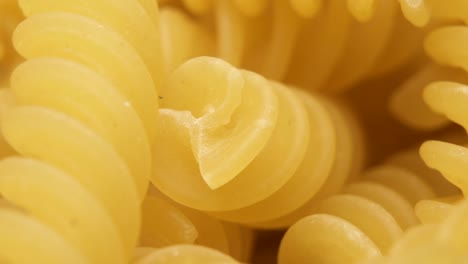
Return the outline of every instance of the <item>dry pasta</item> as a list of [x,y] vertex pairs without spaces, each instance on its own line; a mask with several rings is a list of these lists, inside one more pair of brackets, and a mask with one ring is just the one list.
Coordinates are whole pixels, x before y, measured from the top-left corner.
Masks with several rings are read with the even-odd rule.
[[[11,78],[11,90],[15,97],[16,105],[7,109],[2,115],[2,131],[6,140],[21,156],[7,158],[0,162],[0,192],[3,198],[26,212],[12,208],[0,207],[0,225],[2,256],[8,262],[28,263],[32,261],[39,263],[126,263],[137,242],[141,217],[139,207],[147,188],[151,165],[150,143],[154,141],[158,105],[157,92],[161,77],[156,20],[140,3],[132,1],[88,1],[86,5],[72,1],[25,1],[18,1],[27,18],[16,29],[13,40],[16,49],[27,61],[16,68]],[[29,248],[39,241],[55,241],[57,247],[35,247],[35,251],[24,254],[17,248]],[[148,50],[149,44],[155,50]]]
[[[466,228],[466,200],[455,209],[451,206],[444,203],[430,202],[421,202],[416,209],[426,222],[438,224],[438,232],[433,238],[440,243],[436,249],[443,252],[438,255],[450,260],[454,263],[461,263],[467,258],[466,251],[468,244],[462,234]],[[465,61],[463,45],[466,40],[466,33],[468,28],[464,25],[447,25],[434,30],[425,38],[425,48],[430,57],[441,64],[460,68],[466,72],[467,70]],[[464,163],[466,147],[459,145],[437,141],[430,141],[423,144],[420,149],[421,155],[429,167],[437,169],[450,181],[459,187],[465,196],[467,190],[466,180],[464,178]],[[443,81],[434,82],[424,89],[424,98],[430,108],[467,129],[464,106],[466,85],[447,79]],[[449,5],[444,5],[440,2],[435,0],[430,2],[433,6],[433,16],[448,19],[457,19],[468,23],[468,5],[462,1],[455,1]],[[389,257],[389,262],[410,259],[414,256],[403,250]],[[421,241],[416,245],[421,248],[427,247],[427,241]],[[428,257],[418,255],[420,262]]]
[[[349,210],[350,206],[356,206],[359,202],[349,203],[346,209],[339,211],[337,199],[322,209],[326,213],[338,214],[339,218],[333,217],[327,214],[318,214],[307,217],[292,226],[283,240],[279,255],[279,263],[307,263],[313,259],[328,263],[343,262],[357,262],[371,259],[368,263],[444,263],[448,261],[452,263],[462,263],[466,261],[466,253],[462,252],[468,246],[461,234],[464,227],[463,220],[465,216],[466,204],[448,217],[444,217],[454,209],[448,204],[435,201],[420,201],[416,208],[416,213],[425,224],[411,231],[390,250],[390,256],[386,259],[378,259],[379,254],[389,252],[389,247],[384,248],[380,246],[382,235],[376,239],[372,239],[376,232],[384,232],[391,225],[387,223],[369,232],[373,225],[369,222],[359,225],[353,223],[358,216],[369,221],[371,213],[375,214],[379,211],[374,208],[365,213],[354,210]],[[439,170],[449,180],[465,192],[465,181],[463,176],[465,148],[457,145],[433,141],[424,144],[421,149],[422,157],[428,165]],[[430,33],[425,42],[426,51],[437,61],[452,66],[464,67],[461,46],[463,42],[464,26],[445,26]],[[435,82],[424,90],[424,98],[431,108],[460,124],[464,125],[464,85],[451,82]],[[460,1],[447,5],[434,1],[420,1],[425,7],[431,4],[433,9],[429,8],[414,9],[415,13],[407,12],[407,16],[414,24],[423,24],[427,22],[431,10],[437,15],[443,14],[444,18],[461,19],[467,19],[459,10],[466,10],[468,5]],[[408,189],[414,195],[425,189],[413,187]],[[429,126],[437,126],[441,123],[440,119],[433,122],[429,122]],[[396,172],[389,183],[396,184]],[[299,238],[301,234],[309,231],[310,236]],[[340,221],[343,217],[355,226]],[[429,79],[428,73],[424,72],[422,79]],[[446,73],[435,77],[444,77],[451,78]],[[415,197],[414,201],[418,201],[422,197]],[[418,112],[423,107],[417,107]],[[340,251],[341,254],[332,254]],[[422,117],[428,117],[423,113]]]
[[[447,26],[434,26],[436,29],[426,37],[425,44],[425,48],[429,56],[433,58],[437,62],[441,62],[442,65],[436,65],[429,63],[397,90],[391,102],[391,107],[397,118],[410,126],[420,129],[435,129],[447,124],[447,119],[440,115],[440,111],[432,112],[427,106],[422,99],[423,90],[425,86],[431,82],[442,80],[459,83],[467,83],[467,76],[463,66],[459,59],[449,56],[452,54],[461,58],[461,53],[453,52],[441,45],[445,43],[455,43],[453,39],[446,37],[451,35],[449,30],[456,30],[450,25],[452,21],[462,21],[466,23],[466,19],[467,5],[461,1],[453,1],[453,3],[447,4],[437,0],[420,1],[428,6],[429,14],[434,20],[438,20],[441,25],[447,24]],[[451,69],[446,66],[455,66],[462,69]],[[413,15],[408,15],[410,19],[418,15],[416,13]],[[452,34],[453,37],[458,34]]]
[[[44,0],[0,0],[0,263],[234,263],[262,260],[269,263],[278,252],[278,263],[465,263],[468,258],[467,221],[466,134],[453,136],[451,120],[468,130],[466,98],[468,26],[468,3],[464,0],[345,0]],[[384,158],[383,162],[378,150],[386,148],[364,133],[374,133],[372,124],[361,122],[355,104],[369,104],[377,120],[388,107],[397,120],[417,131],[418,139],[432,137],[427,131],[440,131],[438,139]],[[382,83],[399,78],[389,101],[382,105],[371,96],[355,100],[349,89],[367,80]],[[271,249],[261,250],[262,232],[288,228],[277,251],[273,241]],[[397,135],[390,142],[397,150],[407,141]],[[384,141],[396,131],[383,131]]]
[[[458,25],[446,25],[433,30],[426,38],[424,43],[426,51],[431,58],[443,65],[459,67],[464,71],[457,72],[458,79],[451,80],[449,76],[437,76],[445,81],[433,82],[425,88],[423,96],[425,101],[434,112],[444,115],[447,118],[461,125],[466,129],[467,127],[464,115],[464,107],[463,102],[465,98],[464,93],[467,87],[459,82],[466,82],[466,73],[467,69],[464,64],[463,49],[461,46],[466,39],[465,38],[467,27]],[[463,169],[462,161],[467,148],[451,143],[446,143],[435,141],[430,141],[423,144],[420,149],[421,155],[424,160],[429,166],[438,170],[450,181],[456,185],[466,194],[466,186],[460,173]],[[428,2],[431,7],[433,18],[454,19],[460,20],[466,23],[468,20],[468,5],[460,1],[455,1],[449,5],[445,5],[440,1],[433,0]]]
[[[417,158],[417,154],[412,151],[401,153],[390,159],[388,163],[368,170],[364,174],[359,180],[346,186],[340,194],[318,201],[308,207],[303,216],[310,215],[297,222],[288,230],[281,243],[278,259],[280,263],[309,263],[315,261],[321,261],[325,263],[355,263],[380,254],[387,254],[393,244],[401,238],[403,231],[419,223],[416,213],[423,214],[428,211],[430,206],[419,203],[419,201],[430,199],[441,193],[445,195],[457,195],[459,192],[439,175],[425,178],[427,169],[414,166],[410,168],[398,167],[392,164],[404,164],[405,160]],[[413,208],[417,203],[420,209],[415,212]],[[436,202],[428,200],[427,203]],[[417,164],[415,161],[409,164]]]
[[[203,55],[216,56],[225,60],[235,66],[254,71],[272,80],[283,81],[308,89],[332,92],[342,91],[363,79],[391,71],[419,54],[419,45],[422,34],[402,18],[396,1],[369,1],[365,2],[336,0],[328,1],[275,0],[269,1],[187,0],[178,2],[172,1],[163,4],[162,13],[168,14],[161,17],[161,26],[165,63],[169,71],[185,59]],[[411,3],[401,0],[401,5],[405,11],[411,13]],[[180,7],[181,5],[194,14],[195,18],[188,16]],[[185,33],[175,32],[182,27]]]
[[[359,171],[361,150],[355,139],[359,136],[345,111],[340,109],[337,103],[288,88],[278,83],[265,80],[252,72],[238,70],[222,60],[208,57],[200,57],[188,61],[175,70],[168,80],[166,89],[161,93],[162,97],[156,146],[154,160],[153,184],[162,192],[179,203],[200,210],[208,211],[224,220],[247,223],[266,222],[283,216],[297,209],[318,192],[324,195],[337,192],[348,177]],[[188,183],[182,185],[177,182]]]
[[462,201],[455,204],[440,202],[430,202],[420,207],[425,207],[426,212],[423,219],[424,224],[409,230],[392,248],[389,254],[384,257],[378,257],[369,259],[364,263],[387,263],[385,264],[397,263],[465,263],[467,258],[466,249],[468,245],[464,233],[466,228],[467,206],[467,200],[463,199]]

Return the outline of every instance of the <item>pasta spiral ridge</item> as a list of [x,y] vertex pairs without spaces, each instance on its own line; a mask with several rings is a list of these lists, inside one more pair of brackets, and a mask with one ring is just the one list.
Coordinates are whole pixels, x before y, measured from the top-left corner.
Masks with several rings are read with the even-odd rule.
[[182,263],[205,264],[217,264],[221,263],[226,264],[237,264],[240,263],[227,255],[213,249],[201,246],[191,245],[175,245],[158,249],[143,247],[137,249],[133,259],[132,264],[177,264]]
[[[408,234],[385,259],[378,260],[384,263],[408,263],[430,259],[435,263],[449,262],[454,263],[461,263],[467,259],[466,252],[468,245],[465,234],[466,230],[467,204],[466,195],[468,188],[466,177],[466,163],[468,150],[465,143],[452,143],[432,140],[424,143],[420,148],[421,157],[429,167],[438,171],[449,181],[461,189],[464,197],[463,201],[457,207],[435,201],[421,201],[416,208],[425,225]],[[431,31],[426,38],[424,44],[425,49],[430,58],[443,67],[457,67],[456,78],[450,78],[443,74],[423,89],[423,99],[430,109],[441,116],[462,126],[467,132],[468,126],[466,108],[468,86],[466,86],[468,66],[465,54],[465,46],[468,42],[468,4],[464,1],[453,1],[446,3],[436,0],[424,1],[430,6],[432,19],[449,20],[445,24]],[[433,252],[428,257],[422,252]]]
[[[371,258],[360,263],[374,264],[411,263],[465,263],[467,258],[466,249],[468,245],[465,234],[467,228],[466,223],[468,215],[468,203],[466,198],[453,204],[453,201],[437,202],[433,201],[425,205],[429,210],[427,215],[420,220],[424,223],[409,230],[404,235],[391,249],[388,255]],[[432,219],[428,222],[426,217],[430,215]]]
[[[426,224],[406,235],[408,236],[395,246],[390,255],[385,258],[377,259],[374,263],[410,263],[431,261],[435,263],[464,263],[467,258],[468,241],[466,240],[467,204],[466,195],[468,191],[466,176],[466,164],[468,150],[466,144],[456,144],[440,141],[427,141],[420,148],[421,157],[429,167],[438,171],[449,181],[461,189],[464,199],[457,206],[431,201],[421,201],[415,209]],[[465,85],[468,68],[465,46],[468,42],[468,3],[464,1],[453,1],[446,3],[436,0],[424,1],[431,7],[431,18],[449,20],[444,25],[435,29],[429,33],[424,42],[426,53],[437,63],[444,67],[455,67],[460,69],[456,79],[452,79],[442,76],[424,88],[423,98],[431,110],[447,119],[459,124],[467,131],[468,126],[466,108],[468,86]]]
[[[419,224],[417,216],[413,208],[419,201],[431,199],[441,192],[446,192],[449,187],[443,187],[433,179],[422,178],[426,169],[416,173],[414,168],[408,168],[396,165],[408,157],[397,157],[407,153],[403,153],[389,159],[385,164],[366,171],[361,179],[344,187],[341,193],[330,197],[316,203],[313,207],[309,208],[309,216],[303,218],[291,226],[283,238],[280,247],[278,259],[280,263],[308,263],[319,260],[326,264],[339,260],[344,263],[358,263],[369,258],[387,254],[394,243],[400,240],[405,230]],[[456,196],[457,190],[453,189],[453,193],[444,193]],[[440,180],[444,179],[439,174]],[[446,186],[450,185],[445,181]]]
[[[398,10],[398,1],[345,1],[339,0],[323,1],[281,0],[263,1],[238,0],[234,1],[226,0],[217,1],[207,0],[184,0],[182,4],[195,15],[195,19],[169,4],[162,5],[160,21],[166,70],[170,72],[187,59],[199,56],[216,56],[238,67],[256,72],[269,79],[286,83],[311,90],[319,90],[331,93],[341,92],[367,78],[389,72],[406,63],[408,59],[418,55],[418,44],[422,34],[408,23]],[[400,0],[401,7],[406,13],[411,1]]]
[[[430,15],[430,9],[425,1],[417,2],[412,2],[408,0],[398,0],[402,10],[406,17],[413,23],[417,25],[423,25],[428,22]],[[357,19],[364,22],[372,18],[375,14],[378,3],[378,0],[368,0],[364,1],[360,0],[347,0],[346,3],[351,14]],[[311,0],[307,1],[301,0],[290,0],[285,2],[299,17],[313,17],[324,8],[326,4],[324,0]],[[234,7],[241,13],[246,16],[257,16],[268,11],[270,1],[266,0],[253,1],[243,0],[234,0]],[[212,0],[182,0],[183,5],[194,14],[202,14],[208,12],[215,7],[215,2]],[[162,0],[161,3],[170,2],[172,0]]]
[[[0,196],[13,206],[0,206],[0,257],[15,263],[126,263],[130,258],[138,239],[141,219],[140,204],[146,192],[151,171],[151,145],[154,140],[157,117],[159,84],[161,80],[156,6],[147,6],[152,2],[127,0],[122,1],[94,0],[85,1],[41,0],[20,0],[19,4],[27,18],[16,28],[13,38],[15,49],[27,60],[17,67],[11,77],[11,90],[17,103],[2,113],[1,129],[6,140],[20,156],[8,157],[0,162]],[[29,253],[25,254],[20,248],[27,248]]]
[[[429,2],[432,6],[432,17],[442,17],[442,18],[462,21],[463,25],[454,25],[450,24],[434,29],[426,38],[424,44],[425,49],[429,56],[436,62],[445,66],[461,68],[466,76],[468,69],[468,61],[464,55],[466,53],[465,46],[468,42],[468,3],[461,1],[456,1],[446,5],[434,0]],[[465,195],[468,191],[468,182],[465,176],[466,162],[468,155],[468,150],[465,146],[439,141],[428,141],[421,146],[420,151],[422,157],[428,166],[439,171],[451,182],[460,188]],[[468,95],[467,97],[468,86],[460,82],[446,81],[435,81],[427,86],[424,90],[423,96],[425,101],[433,111],[444,116],[448,119],[459,124],[467,131],[468,126],[466,102],[468,102]]]
[[[462,1],[452,1],[448,4],[438,0],[424,0],[419,3],[426,7],[425,11],[415,9],[413,13],[407,17],[413,21],[415,17],[422,16],[426,16],[425,23],[415,24],[421,26],[428,23],[431,17],[431,24],[425,26],[429,32],[424,41],[424,47],[427,54],[434,60],[424,63],[418,72],[409,78],[409,80],[396,90],[390,104],[393,114],[402,122],[411,127],[422,130],[434,130],[446,126],[450,120],[460,123],[460,120],[454,120],[447,111],[436,104],[433,99],[428,98],[437,94],[435,86],[442,90],[454,90],[455,83],[464,84],[468,83],[468,76],[466,73],[467,68],[464,62],[462,49],[462,45],[458,42],[458,45],[453,45],[454,41],[463,41],[467,22],[467,5]],[[444,79],[445,83],[437,82]],[[457,50],[450,50],[455,46]],[[441,87],[452,87],[446,89]],[[428,85],[430,88],[425,89]]]
[[347,179],[358,173],[362,164],[363,148],[360,142],[359,130],[351,115],[336,102],[267,80],[252,72],[237,69],[219,58],[199,57],[188,61],[175,70],[168,79],[166,89],[161,93],[160,126],[158,132],[154,160],[152,183],[164,194],[185,206],[204,211],[224,220],[253,225],[266,226],[268,222],[293,212],[315,196],[325,196],[337,192]]

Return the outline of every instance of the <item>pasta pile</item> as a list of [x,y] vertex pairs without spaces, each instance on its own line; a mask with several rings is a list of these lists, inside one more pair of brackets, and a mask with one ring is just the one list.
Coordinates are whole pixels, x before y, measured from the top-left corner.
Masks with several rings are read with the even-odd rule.
[[[421,31],[416,30],[400,15],[398,1],[357,1],[334,0],[330,1],[314,0],[310,1],[290,0],[255,1],[243,0],[230,1],[226,0],[187,0],[181,2],[196,18],[192,17],[173,7],[177,1],[163,1],[161,12],[161,29],[165,62],[171,70],[188,58],[202,55],[215,56],[221,58],[235,66],[254,71],[272,80],[283,81],[311,90],[322,90],[329,93],[341,92],[361,80],[370,76],[377,76],[395,69],[420,53]],[[403,9],[411,13],[411,2],[400,0]]]
[[[302,219],[290,228],[283,239],[279,255],[279,263],[309,263],[314,260],[329,263],[341,262],[345,263],[365,261],[370,258],[369,263],[464,263],[468,257],[465,252],[467,245],[464,233],[466,217],[466,200],[455,208],[449,203],[423,200],[431,197],[418,197],[415,211],[423,224],[410,230],[403,238],[391,239],[401,234],[390,221],[379,223],[374,216],[380,211],[375,208],[360,212],[354,208],[360,205],[358,201],[346,204],[348,197],[340,196],[341,199],[334,197],[324,201],[327,205],[319,207],[316,214]],[[428,141],[421,146],[421,156],[430,167],[438,170],[450,181],[455,184],[465,193],[464,162],[466,147],[437,141]],[[462,125],[467,130],[465,118],[465,86],[459,83],[446,81],[432,82],[424,91],[424,99],[433,110]],[[443,26],[429,33],[424,42],[427,53],[436,61],[445,65],[459,67],[465,70],[463,63],[463,43],[466,26]],[[466,21],[468,4],[456,0],[450,5],[433,0],[431,8],[434,17]],[[449,70],[436,66],[426,66],[411,82],[428,82],[440,78],[447,78],[462,81],[466,80],[462,72]],[[438,116],[423,114],[421,109],[415,108],[420,112],[407,119],[408,123],[417,126],[427,120],[429,124],[423,128],[432,128],[442,125],[446,122]],[[378,191],[375,187],[366,189],[354,187],[351,193],[360,195],[367,190]],[[426,189],[422,187],[409,188],[413,195],[418,195]],[[392,172],[391,185],[399,183],[398,173]],[[410,17],[415,20],[417,16],[425,16],[423,10]],[[310,233],[312,235],[306,238],[298,239],[299,234]],[[383,259],[378,258],[382,253],[390,255]],[[420,115],[424,120],[410,119]],[[342,217],[349,221],[344,222],[334,216]],[[392,103],[397,104],[402,98],[398,98]],[[454,198],[447,200],[452,202],[459,199]],[[407,188],[410,184],[399,185]],[[398,213],[404,213],[401,207]],[[332,252],[341,252],[334,256]],[[393,207],[398,203],[392,202]],[[385,193],[380,190],[379,195]],[[400,219],[394,215],[396,221]]]
[[[424,225],[410,234],[396,246],[393,254],[388,257],[387,263],[398,263],[414,261],[426,261],[431,258],[436,258],[431,261],[448,261],[452,263],[463,263],[467,257],[465,252],[467,245],[465,236],[466,220],[466,199],[455,207],[445,203],[440,204],[434,202],[421,205],[419,209]],[[464,24],[454,23],[449,23],[434,30],[426,37],[424,44],[426,52],[434,61],[443,65],[460,68],[465,75],[468,69],[465,64],[464,51],[463,45],[466,40],[465,36],[468,28],[464,25],[468,20],[468,3],[461,1],[454,1],[449,6],[438,1],[432,1],[432,16],[452,21],[460,21]],[[466,130],[467,124],[464,116],[466,97],[465,93],[466,87],[463,83],[466,77],[459,77],[453,80],[433,82],[424,89],[423,98],[432,110],[459,124]],[[421,156],[430,167],[439,171],[450,181],[455,184],[466,194],[466,181],[464,177],[464,161],[467,151],[466,147],[460,145],[438,141],[428,141],[421,146]],[[431,255],[427,256],[422,255],[423,250],[427,252],[432,251]]]
[[467,258],[466,249],[466,238],[464,234],[466,226],[467,208],[466,200],[453,204],[454,201],[447,201],[443,202],[437,201],[421,201],[416,209],[423,224],[409,230],[392,248],[387,256],[381,257],[371,258],[362,263],[465,263]]
[[[417,216],[431,210],[421,205],[421,201],[430,199],[444,195],[456,196],[460,193],[454,186],[444,181],[436,174],[423,180],[422,176],[427,173],[427,168],[422,168],[418,166],[406,167],[403,161],[415,157],[415,152],[410,150],[390,158],[387,163],[366,171],[361,179],[345,187],[340,194],[324,199],[314,206],[308,208],[308,216],[295,223],[286,233],[281,243],[279,254],[279,263],[310,263],[317,261],[328,263],[339,260],[345,263],[353,263],[382,254],[387,254],[394,243],[400,240],[405,230],[419,224]],[[311,234],[304,238],[304,233]],[[416,164],[415,160],[408,165]]]
[[[448,119],[441,114],[439,110],[429,107],[424,101],[421,95],[426,86],[433,82],[442,80],[459,83],[467,83],[468,81],[465,67],[462,62],[462,42],[457,42],[463,40],[463,34],[465,27],[459,24],[467,22],[467,4],[462,1],[452,1],[448,4],[437,0],[431,0],[426,3],[431,11],[431,16],[436,22],[435,29],[426,36],[424,42],[424,48],[429,56],[432,60],[425,62],[419,71],[410,78],[407,83],[398,88],[392,100],[392,110],[399,119],[408,125],[423,130],[433,130],[447,125]],[[413,107],[405,113],[402,109],[408,109],[411,104]],[[457,45],[451,45],[456,41]],[[459,69],[450,68],[454,66]],[[443,45],[448,45],[449,42],[450,47]],[[428,102],[430,106],[433,103]]]
[[[467,263],[468,210],[467,149],[468,114],[468,52],[468,2],[464,0],[254,0],[0,0],[0,263],[74,264],[279,263],[349,263],[353,264],[434,263]],[[379,130],[361,111],[378,120],[390,113],[398,123]],[[393,147],[389,156],[382,141],[403,142]],[[374,133],[383,133],[377,141]]]

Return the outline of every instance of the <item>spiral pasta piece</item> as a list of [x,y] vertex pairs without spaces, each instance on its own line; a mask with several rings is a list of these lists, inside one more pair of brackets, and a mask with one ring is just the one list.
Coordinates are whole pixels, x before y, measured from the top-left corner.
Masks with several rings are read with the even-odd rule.
[[[418,54],[418,41],[421,37],[421,33],[413,28],[398,12],[398,1],[343,1],[339,0],[327,1],[316,0],[312,1],[293,0],[251,1],[239,0],[235,1],[187,0],[182,3],[195,18],[191,17],[178,8],[178,18],[162,17],[161,30],[171,37],[164,39],[163,53],[166,57],[165,64],[172,68],[181,62],[180,58],[191,58],[199,56],[214,56],[224,59],[235,66],[254,71],[272,80],[283,81],[311,90],[322,90],[326,92],[340,92],[366,78],[390,72]],[[408,13],[419,13],[412,9],[425,10],[424,6],[413,6],[406,1],[400,0],[401,7]],[[182,24],[186,34],[182,36],[175,28]],[[169,5],[162,8],[177,12],[176,5]],[[416,23],[425,19],[417,18]]]
[[[357,263],[373,257],[389,253],[393,245],[401,239],[403,231],[418,224],[418,217],[429,223],[431,219],[440,218],[443,211],[438,214],[434,213],[436,201],[427,200],[435,197],[437,185],[432,186],[436,181],[422,177],[425,170],[420,171],[418,176],[416,167],[409,168],[397,167],[389,163],[366,171],[361,179],[348,185],[343,189],[342,194],[334,195],[321,201],[317,201],[314,206],[309,207],[309,215],[291,226],[282,240],[278,256],[279,263],[309,263],[313,261],[321,261],[325,263]],[[407,160],[408,154],[404,153],[397,156],[406,154],[406,157],[396,157],[389,160]],[[412,208],[417,205],[416,213]],[[455,188],[452,196],[457,194]],[[440,180],[444,179],[439,174]]]
[[[464,71],[468,71],[468,64],[466,59],[464,46],[468,40],[468,26],[464,25],[446,25],[432,31],[427,37],[424,44],[426,51],[431,58],[437,62],[444,65],[460,68]],[[453,183],[462,190],[464,194],[468,191],[464,171],[467,149],[465,146],[438,141],[428,141],[422,145],[420,151],[422,157],[428,166],[441,172],[449,181]],[[424,100],[434,112],[444,115],[450,120],[461,125],[466,130],[468,127],[468,121],[465,115],[467,98],[466,94],[467,86],[461,83],[447,80],[434,82],[427,86],[424,91]],[[436,17],[439,15],[447,19],[460,19],[466,23],[466,13],[460,12],[456,9],[466,10],[468,6],[460,1],[455,1],[448,6],[444,6],[436,0],[428,2],[433,4],[433,12]]]
[[[154,140],[157,116],[158,101],[157,97],[158,83],[162,82],[157,35],[157,13],[144,9],[152,7],[149,1],[91,1],[85,5],[70,1],[34,1],[24,0],[20,5],[27,17],[16,29],[13,39],[16,50],[27,60],[16,68],[11,78],[11,90],[17,104],[7,109],[2,115],[1,129],[6,140],[20,156],[8,158],[0,162],[0,193],[3,198],[29,213],[21,216],[12,215],[11,209],[2,207],[1,211],[16,217],[22,217],[25,228],[33,228],[29,235],[31,239],[56,240],[66,247],[60,261],[54,260],[54,248],[35,246],[24,240],[15,240],[23,231],[16,229],[1,237],[2,243],[12,243],[18,248],[34,248],[31,258],[42,256],[51,260],[43,263],[77,263],[82,260],[86,263],[126,263],[137,242],[140,228],[140,202],[145,195],[151,170],[151,144]],[[0,254],[12,263],[22,263],[24,257],[4,247]],[[143,37],[148,32],[152,32],[150,37]]]
[[160,112],[160,127],[155,150],[153,184],[165,195],[186,206],[204,211],[224,220],[259,225],[286,215],[299,208],[318,193],[324,195],[337,192],[349,176],[359,171],[359,148],[354,140],[358,135],[357,127],[349,126],[350,118],[336,103],[295,90],[265,79],[251,72],[238,70],[222,60],[208,57],[200,57],[188,61],[175,70],[168,80],[168,84],[162,95],[162,108]]
[[[467,22],[466,12],[468,7],[464,1],[453,1],[447,4],[437,0],[426,0],[424,1],[419,1],[415,7],[413,12],[406,13],[406,17],[414,24],[420,26],[427,23],[429,17],[434,20],[442,22],[442,26],[436,26],[426,38],[424,46],[429,56],[442,65],[429,65],[425,67],[405,84],[399,88],[392,100],[391,107],[397,118],[412,127],[420,129],[436,129],[447,124],[447,119],[442,115],[446,115],[443,109],[434,109],[432,99],[425,98],[431,109],[428,108],[421,99],[422,98],[423,90],[429,83],[433,82],[433,86],[438,86],[436,81],[443,80],[462,84],[467,82],[466,73],[466,65],[463,65],[463,53],[461,45],[463,39],[465,26],[452,26],[454,20]],[[417,20],[424,15],[426,23],[418,23]],[[454,66],[464,70],[452,69],[448,68],[447,66]],[[430,113],[432,108],[436,113]],[[441,87],[447,84],[440,84]],[[447,44],[454,47],[446,46]],[[453,49],[457,46],[461,47]],[[411,107],[407,106],[411,103]]]

